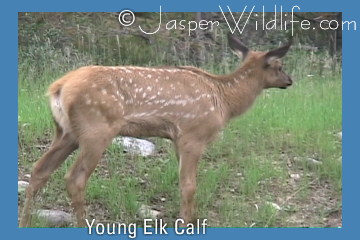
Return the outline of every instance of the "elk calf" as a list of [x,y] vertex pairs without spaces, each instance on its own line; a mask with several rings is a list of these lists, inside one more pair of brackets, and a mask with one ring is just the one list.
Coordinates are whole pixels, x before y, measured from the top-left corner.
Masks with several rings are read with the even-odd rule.
[[180,189],[181,199],[180,214],[185,226],[195,218],[194,208],[194,196],[196,189],[196,178],[199,161],[207,144],[211,142],[229,120],[244,113],[253,103],[262,90],[268,88],[286,88],[292,85],[292,80],[282,69],[280,58],[284,56],[290,48],[290,44],[268,52],[255,52],[250,50],[229,32],[228,39],[231,49],[238,55],[244,58],[243,64],[231,74],[220,76],[211,74],[194,67],[145,67],[123,66],[116,67],[96,66],[87,66],[70,72],[50,85],[48,92],[52,113],[55,120],[56,129],[55,136],[49,150],[35,164],[33,168],[20,223],[21,228],[29,225],[34,197],[47,181],[54,170],[58,168],[73,151],[79,148],[79,154],[74,164],[65,177],[67,190],[76,215],[78,227],[85,227],[84,192],[87,181],[97,165],[103,153],[114,137],[119,135],[137,137],[162,137],[173,141],[179,165]]

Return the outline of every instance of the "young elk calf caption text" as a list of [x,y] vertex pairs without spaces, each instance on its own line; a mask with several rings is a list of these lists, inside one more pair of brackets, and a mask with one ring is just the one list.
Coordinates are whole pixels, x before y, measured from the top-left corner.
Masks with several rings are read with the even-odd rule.
[[[179,235],[188,234],[186,235],[202,234],[206,233],[207,218],[202,220],[197,219],[196,224],[189,223],[185,228],[180,228],[179,225],[184,223],[183,219],[178,219],[175,221],[174,228],[165,229],[168,223],[164,223],[162,219],[157,220],[149,219],[144,219],[144,227],[139,229],[145,235],[159,234],[160,235],[167,235],[170,230],[175,232],[175,234]],[[127,235],[131,238],[136,238],[137,231],[137,227],[135,223],[128,224],[128,226],[124,223],[109,223],[105,224],[99,223],[95,224],[95,219],[92,219],[91,222],[85,218],[88,229],[88,234],[96,234],[101,235],[105,234],[112,235],[119,234]]]

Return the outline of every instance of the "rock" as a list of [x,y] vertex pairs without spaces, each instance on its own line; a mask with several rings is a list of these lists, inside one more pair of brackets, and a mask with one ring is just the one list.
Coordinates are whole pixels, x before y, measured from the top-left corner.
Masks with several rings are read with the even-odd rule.
[[322,163],[322,162],[312,158],[300,157],[294,157],[294,160],[297,161],[301,161],[306,162],[312,165],[321,165]]
[[306,160],[310,163],[314,164],[315,165],[321,165],[322,163],[322,162],[312,158],[306,158]]
[[28,188],[29,183],[25,181],[18,181],[18,186],[26,188],[27,186]]
[[27,187],[28,187],[29,183],[25,181],[18,181],[18,193],[26,192],[25,191]]
[[340,141],[342,141],[342,132],[340,132],[336,134]]
[[296,180],[300,179],[300,175],[298,174],[290,174],[290,177]]
[[41,221],[45,222],[49,227],[56,227],[68,225],[71,223],[72,223],[72,216],[68,213],[58,210],[38,210],[36,213],[37,218]]
[[266,201],[265,204],[270,206],[277,210],[279,210],[279,211],[283,209],[278,205],[278,204]]
[[122,145],[125,151],[133,154],[137,154],[143,156],[143,157],[147,157],[151,155],[155,152],[155,145],[152,143],[146,140],[128,137],[118,137],[113,140],[113,143]]
[[162,218],[163,216],[164,215],[160,212],[155,210],[152,210],[149,206],[143,205],[141,205],[138,211],[138,213],[140,216],[140,217],[144,219],[149,218],[153,219],[153,220]]

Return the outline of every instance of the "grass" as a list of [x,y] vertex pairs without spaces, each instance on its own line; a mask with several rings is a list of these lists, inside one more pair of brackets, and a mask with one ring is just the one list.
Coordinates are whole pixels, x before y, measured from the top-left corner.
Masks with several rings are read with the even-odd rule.
[[[265,91],[259,98],[254,107],[243,116],[231,122],[224,130],[223,138],[209,146],[200,164],[198,179],[197,201],[199,217],[208,219],[209,227],[308,227],[341,226],[342,176],[342,163],[338,160],[342,155],[342,145],[334,134],[342,130],[342,88],[341,69],[334,70],[326,66],[330,64],[327,56],[294,51],[286,59],[287,70],[296,80],[296,85],[286,91],[273,89]],[[97,222],[106,223],[121,222],[143,224],[142,220],[137,213],[140,204],[148,205],[164,214],[165,220],[171,227],[178,217],[180,199],[178,188],[178,166],[171,144],[160,139],[153,139],[157,146],[157,155],[147,158],[125,154],[120,146],[113,145],[108,148],[102,160],[88,182],[86,196],[86,207],[89,219],[95,218]],[[47,149],[52,137],[53,125],[45,92],[48,84],[68,70],[89,62],[85,54],[69,61],[63,61],[57,65],[56,60],[48,61],[44,50],[44,60],[35,64],[31,57],[20,60],[18,86],[19,180],[26,180],[25,175],[30,173],[32,165]],[[61,209],[71,213],[70,203],[67,196],[63,178],[77,155],[73,154],[52,176],[49,182],[38,197],[37,208]],[[215,69],[207,69],[213,72],[232,69],[236,66],[225,63]],[[35,227],[43,227],[44,223],[35,219],[31,224]],[[317,165],[311,163],[307,158],[314,158],[322,163]],[[271,203],[278,205],[282,210],[277,210]],[[19,198],[19,206],[22,206],[23,197]],[[160,58],[153,62],[161,62]],[[229,62],[234,63],[232,57]],[[58,53],[57,57],[63,57]]]

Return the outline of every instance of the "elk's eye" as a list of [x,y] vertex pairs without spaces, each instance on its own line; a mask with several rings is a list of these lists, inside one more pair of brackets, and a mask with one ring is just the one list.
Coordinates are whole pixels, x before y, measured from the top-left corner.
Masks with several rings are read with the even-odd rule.
[[279,67],[279,71],[282,71],[282,67]]

